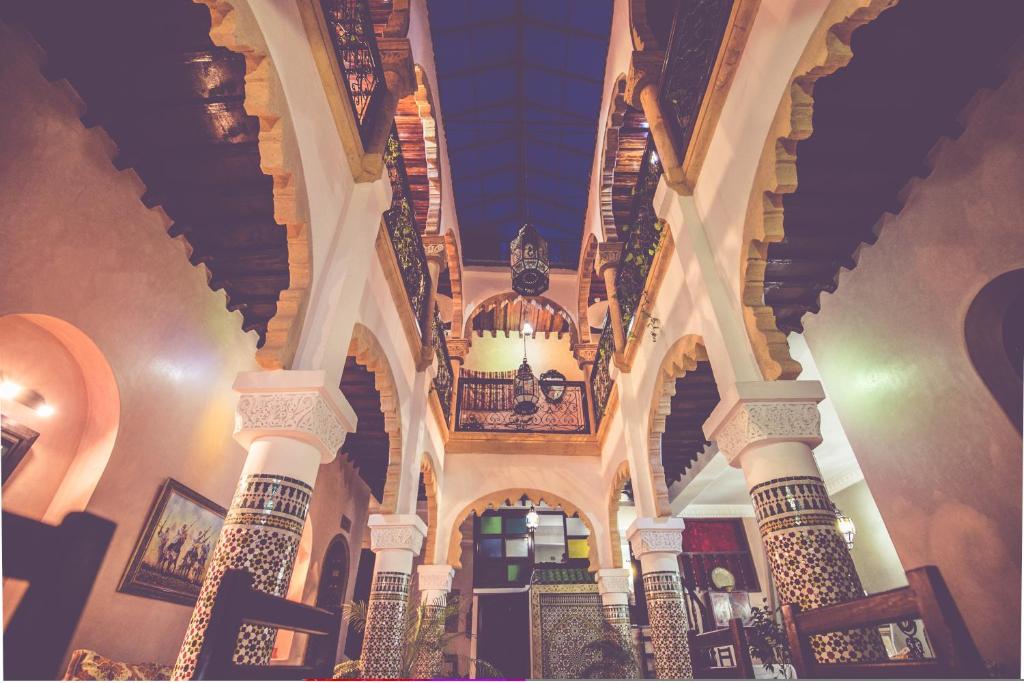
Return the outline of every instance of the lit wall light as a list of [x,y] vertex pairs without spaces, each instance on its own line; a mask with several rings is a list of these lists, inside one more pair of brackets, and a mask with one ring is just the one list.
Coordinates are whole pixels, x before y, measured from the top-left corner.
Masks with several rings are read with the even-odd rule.
[[833,510],[836,517],[836,527],[838,531],[843,538],[849,550],[853,550],[856,533],[856,527],[852,518],[846,515],[833,503]]
[[55,407],[52,405],[44,402],[39,405],[35,408],[35,412],[41,417],[48,418],[54,415],[56,411]]
[[525,336],[527,335],[531,335],[534,333],[534,329],[529,321],[524,323],[522,330],[522,334]]
[[23,391],[23,387],[19,384],[10,380],[4,380],[0,381],[0,399],[6,400],[10,400],[15,398]]

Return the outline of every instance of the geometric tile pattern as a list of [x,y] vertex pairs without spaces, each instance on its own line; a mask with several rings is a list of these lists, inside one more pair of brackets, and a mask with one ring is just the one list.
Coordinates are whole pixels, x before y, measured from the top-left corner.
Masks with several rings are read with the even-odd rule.
[[[284,597],[290,580],[312,491],[309,485],[297,479],[270,474],[251,474],[241,481],[230,507],[187,630],[172,676],[176,680],[191,679],[223,574],[229,568],[245,569],[252,573],[254,589]],[[268,664],[276,634],[276,629],[246,624],[242,627],[234,657],[234,662],[246,664]]]
[[613,604],[611,605],[604,605],[603,609],[605,622],[609,625],[615,634],[621,646],[628,652],[632,652],[634,656],[634,665],[629,668],[627,678],[636,678],[639,673],[636,669],[636,655],[628,604]]
[[533,644],[532,676],[541,679],[579,679],[582,670],[598,659],[595,654],[583,652],[583,647],[603,636],[604,615],[601,600],[595,583],[583,584],[533,584],[530,588],[531,637]]
[[686,635],[688,624],[684,606],[681,581],[678,571],[656,571],[643,574],[643,582],[651,632],[651,642],[654,655],[656,678],[661,679],[692,679],[692,668]]
[[[772,573],[782,603],[797,603],[804,611],[864,597],[864,592],[845,541],[838,532],[830,498],[821,479],[812,476],[778,478],[761,483],[751,489],[751,495]],[[817,660],[824,663],[886,660],[886,654],[879,634],[872,627],[849,631],[822,634],[812,638],[812,647]]]
[[401,677],[403,661],[403,635],[408,605],[411,580],[410,574],[393,571],[380,571],[375,573],[368,605],[360,669],[362,679],[395,679]]
[[[440,598],[429,604],[422,604],[420,617],[421,621],[420,630],[425,642],[432,643],[439,642],[445,627],[445,621],[444,617],[446,597],[442,592]],[[411,667],[411,678],[415,680],[430,680],[440,677],[444,661],[444,654],[443,649],[424,647],[419,649]]]

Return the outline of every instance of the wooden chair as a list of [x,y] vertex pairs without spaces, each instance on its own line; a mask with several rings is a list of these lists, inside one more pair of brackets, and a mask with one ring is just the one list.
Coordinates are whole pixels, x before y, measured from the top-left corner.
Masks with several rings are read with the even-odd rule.
[[[791,657],[799,678],[963,678],[985,677],[981,659],[951,595],[936,566],[925,566],[907,572],[908,587],[893,590],[842,603],[803,612],[797,605],[785,605],[782,609]],[[891,623],[916,618],[922,619],[935,659],[895,660],[870,663],[842,663],[824,664],[816,661],[809,641],[812,635]]]
[[[198,657],[194,680],[293,680],[332,677],[341,623],[341,610],[327,610],[309,606],[265,593],[254,589],[252,576],[247,570],[229,569],[224,573],[211,614],[203,645]],[[283,629],[309,634],[304,661],[302,665],[239,665],[232,661],[240,629],[244,623]]]
[[[694,679],[755,679],[744,627],[740,619],[731,619],[728,627],[698,634],[695,630],[688,630],[687,637]],[[732,667],[716,666],[713,650],[732,646],[736,663]]]
[[3,577],[28,581],[29,585],[4,631],[4,677],[8,680],[53,680],[59,678],[64,658],[116,526],[113,522],[87,513],[77,512],[68,514],[58,527],[7,512],[2,512]]

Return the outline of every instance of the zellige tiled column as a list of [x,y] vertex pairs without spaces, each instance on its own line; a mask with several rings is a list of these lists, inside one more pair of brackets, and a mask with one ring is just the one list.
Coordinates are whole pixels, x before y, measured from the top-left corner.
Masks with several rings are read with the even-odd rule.
[[639,559],[648,613],[657,679],[692,679],[692,668],[686,633],[688,625],[677,556],[682,552],[682,532],[684,525],[682,518],[637,518],[627,532],[633,555]]
[[374,574],[372,580],[361,659],[361,673],[363,679],[394,679],[402,676],[404,624],[408,607],[413,559],[419,553],[427,531],[426,524],[416,515],[389,515],[373,514],[367,523],[371,533],[371,549],[375,554]]
[[[450,565],[420,565],[417,569],[417,579],[422,615],[421,629],[431,633],[426,640],[429,644],[436,642],[445,627],[444,614],[446,610],[448,594],[451,590],[454,570]],[[443,651],[435,648],[425,648],[418,655],[412,669],[411,675],[413,679],[429,680],[440,676],[443,663]]]
[[633,655],[633,664],[627,674],[629,678],[636,678],[638,674],[637,667],[638,657],[632,631],[629,608],[629,594],[631,581],[629,570],[624,568],[609,568],[597,570],[597,581],[605,620],[615,634],[621,646]]
[[[852,600],[865,595],[844,538],[838,533],[834,509],[811,450],[822,442],[818,404],[825,396],[818,381],[739,382],[731,397],[725,398],[705,424],[705,433],[714,440],[733,466],[741,467],[747,482],[777,592],[782,603],[794,603],[806,610]],[[822,634],[811,639],[815,655],[819,662],[877,661],[886,659],[884,647],[876,630],[867,628],[839,633]]]
[[[333,460],[346,435],[355,428],[355,414],[337,389],[325,383],[324,372],[312,371],[241,372],[233,388],[241,394],[237,403],[234,436],[248,450],[245,463],[209,566],[172,675],[174,679],[191,679],[195,671],[196,660],[204,640],[210,614],[225,569],[244,568],[253,575],[255,589],[283,597],[288,588],[319,465]],[[276,629],[246,625],[241,630],[234,661],[245,664],[268,664],[276,634]]]

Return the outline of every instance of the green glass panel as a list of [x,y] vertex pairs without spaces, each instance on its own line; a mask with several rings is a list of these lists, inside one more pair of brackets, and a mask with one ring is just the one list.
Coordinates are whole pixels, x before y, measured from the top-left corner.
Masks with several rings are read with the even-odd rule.
[[502,517],[497,515],[486,515],[481,517],[480,522],[480,529],[482,534],[493,535],[497,535],[502,533]]
[[505,527],[504,531],[505,535],[528,534],[528,529],[525,516],[520,516],[518,517],[509,517],[505,518]]
[[510,582],[515,582],[519,581],[521,573],[521,569],[520,565],[516,564],[509,564],[507,567],[507,580]]

